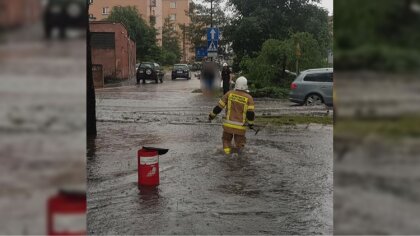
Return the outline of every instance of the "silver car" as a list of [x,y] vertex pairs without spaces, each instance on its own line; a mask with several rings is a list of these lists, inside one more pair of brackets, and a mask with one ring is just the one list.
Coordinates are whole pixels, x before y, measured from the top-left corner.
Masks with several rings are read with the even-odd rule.
[[291,86],[291,90],[289,96],[289,100],[296,103],[310,105],[319,105],[323,103],[329,106],[333,105],[333,68],[320,68],[318,69],[312,69],[306,70],[301,72],[296,79],[292,82]]

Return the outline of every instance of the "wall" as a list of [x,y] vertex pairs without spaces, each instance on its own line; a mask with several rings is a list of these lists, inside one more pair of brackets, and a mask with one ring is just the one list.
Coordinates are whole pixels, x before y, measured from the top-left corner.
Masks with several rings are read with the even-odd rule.
[[40,0],[0,0],[0,28],[9,28],[22,26],[31,23],[35,22],[41,19],[42,11],[42,5]]
[[[180,36],[180,43],[181,51],[183,48],[183,37],[182,32],[178,25],[181,24],[189,25],[191,22],[189,18],[185,13],[189,8],[189,6],[190,0],[162,0],[162,10],[163,16],[162,14],[163,19],[167,18],[168,17],[172,14],[176,14],[176,18],[175,23],[177,26],[177,30]],[[191,54],[190,49],[191,46],[187,39],[185,43],[185,47],[186,57],[187,60],[192,56],[195,54]],[[171,1],[172,2],[176,2],[176,8],[174,9],[170,8]]]
[[99,64],[103,65],[103,71],[104,77],[112,77],[122,79],[127,79],[131,78],[135,76],[136,52],[136,48],[135,43],[128,36],[127,30],[125,28],[122,24],[118,23],[100,22],[90,22],[90,28],[91,32],[115,32],[115,49],[104,49],[92,48],[92,64]]
[[96,19],[94,20],[100,21],[98,20],[103,20],[109,15],[103,15],[102,12],[102,8],[105,7],[109,7],[109,12],[111,11],[113,7],[118,6],[135,6],[139,11],[139,12],[146,21],[149,22],[148,16],[149,18],[150,14],[149,5],[149,0],[93,0],[93,3],[90,5],[89,10],[89,14],[92,14]]
[[[149,23],[150,14],[154,14],[156,17],[156,22],[155,27],[158,32],[157,39],[157,43],[160,47],[162,44],[162,38],[161,34],[164,20],[167,17],[171,14],[176,14],[176,25],[181,24],[190,24],[190,19],[185,13],[189,8],[189,4],[192,0],[156,0],[156,7],[152,7],[152,12],[150,12],[150,0],[93,0],[93,4],[90,5],[89,14],[92,14],[96,19],[96,21],[105,19],[108,15],[102,15],[102,8],[106,6],[109,7],[109,11],[111,11],[112,7],[119,6],[135,6],[139,11],[145,21]],[[186,59],[190,58],[194,56],[194,50],[191,46],[187,39],[186,44]],[[174,1],[176,2],[176,9],[170,9],[170,2]],[[180,43],[181,49],[183,39],[182,35],[180,32]],[[182,32],[181,31],[178,26],[177,31]]]

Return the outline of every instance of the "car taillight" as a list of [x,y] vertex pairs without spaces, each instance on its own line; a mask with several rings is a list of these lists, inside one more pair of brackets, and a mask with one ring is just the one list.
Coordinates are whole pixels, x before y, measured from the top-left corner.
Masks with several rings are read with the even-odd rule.
[[291,90],[297,89],[297,84],[293,82],[292,84],[291,82],[291,88],[290,86]]

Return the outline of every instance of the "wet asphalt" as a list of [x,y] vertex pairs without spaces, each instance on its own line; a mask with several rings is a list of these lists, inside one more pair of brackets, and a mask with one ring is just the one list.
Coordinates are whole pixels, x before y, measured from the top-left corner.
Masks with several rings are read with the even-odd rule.
[[[87,173],[88,177],[88,233],[93,234],[332,234],[333,161],[332,156],[332,126],[315,125],[290,127],[280,127],[268,126],[257,135],[247,132],[247,149],[242,155],[225,156],[222,151],[221,142],[222,129],[220,117],[211,123],[206,122],[208,112],[217,104],[217,98],[191,92],[201,86],[198,79],[169,81],[167,74],[164,83],[160,84],[149,83],[144,85],[136,85],[131,81],[120,86],[96,90],[98,138],[88,141]],[[160,185],[154,189],[137,188],[137,150],[143,146],[153,146],[171,149],[168,153],[160,157]],[[283,100],[258,99],[256,103],[257,115],[322,112],[322,109],[295,107]]]
[[9,32],[5,36],[5,41],[0,43],[0,199],[0,235],[14,234],[21,235],[42,235],[46,233],[47,200],[56,194],[59,188],[70,185],[77,185],[86,186],[86,159],[85,155],[86,125],[86,103],[85,96],[86,60],[85,39],[82,32],[76,31],[72,32],[67,40],[62,41],[55,39],[48,41],[43,39],[41,22]]

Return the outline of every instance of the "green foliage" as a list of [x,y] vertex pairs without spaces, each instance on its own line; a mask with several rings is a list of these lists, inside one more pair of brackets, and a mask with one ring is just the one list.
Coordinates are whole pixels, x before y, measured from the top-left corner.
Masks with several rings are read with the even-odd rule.
[[224,36],[227,40],[232,42],[232,47],[236,55],[234,65],[234,70],[238,69],[240,63],[244,56],[255,57],[261,49],[264,42],[269,39],[286,40],[292,34],[299,32],[307,32],[311,34],[318,43],[319,50],[322,57],[326,58],[332,46],[332,37],[328,25],[328,16],[327,11],[312,3],[320,1],[302,0],[287,1],[269,0],[262,1],[260,0],[228,0],[230,6],[234,7],[239,16],[234,18],[225,31]]
[[181,55],[181,50],[179,41],[179,37],[178,33],[175,29],[175,24],[171,21],[169,17],[165,19],[162,29],[162,49],[160,58],[160,62],[164,65],[172,65],[180,61]]
[[370,119],[344,119],[344,118],[337,120],[336,124],[334,127],[334,133],[340,135],[346,135],[365,136],[374,134],[380,137],[395,138],[413,137],[418,138],[420,137],[420,126],[417,124],[420,117],[420,115],[418,114],[407,116],[402,116],[390,118]]
[[119,6],[113,8],[106,20],[111,22],[115,22],[122,23],[127,29],[130,36],[136,43],[136,53],[138,61],[154,60],[159,58],[160,51],[158,46],[156,44],[156,31],[154,27],[150,26],[142,19],[140,14],[136,8],[132,6],[123,7]]
[[173,52],[162,49],[160,57],[160,60],[159,60],[162,65],[171,65],[175,64],[179,62],[179,55],[177,55]]
[[355,0],[349,1],[341,0],[335,1],[334,8],[335,13],[334,24],[334,40],[335,66],[341,69],[369,69],[391,71],[414,70],[418,70],[419,66],[420,48],[420,31],[417,30],[420,23],[420,14],[416,13],[411,7],[414,2],[420,3],[416,0],[407,0],[403,1],[389,0],[373,0],[369,1],[359,0]]
[[266,87],[262,88],[251,88],[250,90],[250,94],[255,98],[267,97],[274,98],[279,98],[283,99],[288,98],[289,92],[291,91],[287,88],[271,87]]
[[282,87],[289,87],[290,83],[290,79],[283,70],[295,71],[298,58],[296,54],[298,44],[300,46],[299,69],[302,70],[313,68],[324,67],[327,63],[323,57],[318,43],[310,33],[295,33],[285,40],[270,39],[264,42],[261,50],[256,58],[250,58],[249,56],[245,56],[241,62],[240,67],[251,83],[253,83],[256,88],[261,88],[274,85]]
[[256,119],[256,123],[263,125],[267,124],[277,126],[287,126],[291,125],[292,126],[306,124],[314,124],[332,125],[333,121],[332,116],[326,116],[304,115],[283,115],[281,116],[258,116]]
[[[190,5],[189,12],[185,12],[189,17],[191,21],[190,25],[185,27],[187,39],[192,43],[193,47],[205,46],[207,45],[206,32],[207,27],[210,27],[211,23],[211,17],[210,0],[203,0],[202,3],[195,2],[191,2]],[[213,26],[219,28],[222,32],[226,32],[225,28],[229,23],[229,19],[225,13],[225,9],[222,9],[221,0],[213,0]],[[219,47],[223,49],[222,52],[226,49],[228,42],[222,38],[219,41]]]
[[405,49],[397,47],[392,47],[384,45],[364,45],[352,50],[337,50],[334,56],[335,58],[334,68],[343,70],[356,69],[368,69],[382,71],[404,72],[414,70],[420,68],[420,55],[419,51]]

